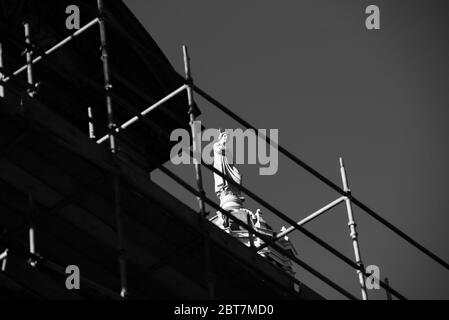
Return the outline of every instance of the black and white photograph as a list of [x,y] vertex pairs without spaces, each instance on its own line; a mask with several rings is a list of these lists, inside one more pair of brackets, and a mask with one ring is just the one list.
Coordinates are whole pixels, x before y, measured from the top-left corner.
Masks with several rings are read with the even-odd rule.
[[295,0],[269,1],[163,0],[0,0],[0,307],[14,301],[65,300],[110,301],[144,301],[171,319],[257,318],[283,319],[287,309],[296,313],[307,300],[449,300],[449,2],[436,0]]

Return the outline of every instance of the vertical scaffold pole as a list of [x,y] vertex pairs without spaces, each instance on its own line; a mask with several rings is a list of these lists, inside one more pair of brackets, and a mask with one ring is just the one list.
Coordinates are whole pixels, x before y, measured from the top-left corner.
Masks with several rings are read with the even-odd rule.
[[27,66],[27,82],[29,87],[27,90],[28,95],[32,98],[34,98],[36,94],[34,79],[33,73],[32,54],[33,54],[32,47],[30,28],[30,26],[28,22],[23,22],[25,37],[26,48],[25,49],[25,54]]
[[[358,235],[356,229],[356,225],[353,214],[352,209],[352,205],[349,197],[347,195],[345,201],[346,205],[348,218],[348,224],[350,231],[350,236],[352,240],[353,248],[354,249],[355,261],[358,267],[357,272],[360,284],[362,296],[362,300],[368,300],[367,292],[366,288],[364,272],[364,266],[361,257],[359,247],[358,239]],[[345,192],[349,195],[351,191],[349,189],[347,177],[344,165],[343,159],[344,158],[340,157],[340,169],[342,180],[343,188]]]
[[198,190],[201,195],[198,199],[200,210],[200,214],[204,217],[206,217],[204,202],[203,198],[204,192],[202,181],[202,175],[200,162],[201,160],[201,150],[199,150],[199,143],[200,138],[198,130],[202,129],[195,126],[194,102],[193,101],[193,92],[192,88],[193,82],[191,75],[190,66],[190,58],[188,55],[187,47],[183,44],[183,51],[185,74],[185,78],[187,82],[187,88],[188,102],[189,110],[188,110],[190,122],[192,139],[193,157],[193,161],[195,169],[195,176]]
[[88,125],[89,137],[90,139],[94,139],[96,138],[95,133],[94,121],[92,107],[89,106],[88,109]]
[[118,149],[117,148],[115,136],[115,130],[116,126],[114,120],[111,92],[112,88],[108,52],[106,32],[105,14],[104,9],[103,0],[97,0],[99,20],[99,24],[101,47],[101,58],[103,67],[105,96],[106,100],[108,126],[109,140],[109,145],[112,158],[116,167],[113,176],[114,200],[114,206],[117,234],[118,260],[119,264],[121,289],[120,296],[124,299],[126,299],[128,293],[127,282],[126,257],[126,251],[124,247],[123,228],[121,217],[120,190],[120,179],[118,171],[117,156]]
[[0,253],[1,268],[0,270],[3,272],[7,271],[6,270],[8,255],[8,253],[9,249],[5,249],[5,250],[1,255]]
[[208,285],[209,297],[211,300],[215,298],[215,287],[212,279],[209,235],[205,230],[204,225],[207,214],[205,208],[204,199],[205,193],[203,188],[201,166],[200,162],[201,160],[200,139],[201,127],[197,127],[195,123],[193,92],[193,80],[191,76],[190,65],[190,58],[188,54],[187,47],[183,44],[183,53],[185,77],[187,84],[188,105],[189,109],[188,111],[191,130],[192,141],[193,159],[197,187],[200,195],[198,198],[200,217],[200,223],[203,229],[203,236],[206,276],[206,280]]
[[[3,56],[3,51],[2,44],[0,41],[0,80],[2,80],[4,75],[3,75],[2,71],[4,67]],[[5,97],[4,88],[0,83],[0,98],[4,98]]]
[[30,256],[29,263],[32,267],[36,267],[37,261],[31,256],[36,255],[36,252],[35,231],[34,219],[35,211],[35,205],[34,196],[31,190],[28,194],[29,216],[29,250]]

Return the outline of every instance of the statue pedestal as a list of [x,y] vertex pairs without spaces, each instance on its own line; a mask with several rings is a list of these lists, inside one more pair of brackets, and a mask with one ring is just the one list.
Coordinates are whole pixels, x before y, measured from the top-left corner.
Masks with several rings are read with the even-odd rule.
[[[270,238],[274,237],[276,233],[265,221],[259,214],[255,215],[249,210],[242,208],[235,210],[229,210],[233,216],[245,223],[248,223],[248,215],[250,215],[253,224],[253,228],[258,232]],[[222,214],[218,213],[217,215],[210,219],[211,222],[240,241],[247,246],[251,248],[251,240],[250,233],[245,229],[232,222],[229,218],[229,224],[226,224],[226,219],[223,219]],[[281,253],[269,247],[266,247],[261,250],[258,253],[278,266],[288,273],[294,275],[292,260]],[[287,236],[276,241],[276,243],[281,247],[295,256],[297,256],[297,253]],[[253,236],[252,239],[253,245],[256,249],[265,243],[260,238]]]

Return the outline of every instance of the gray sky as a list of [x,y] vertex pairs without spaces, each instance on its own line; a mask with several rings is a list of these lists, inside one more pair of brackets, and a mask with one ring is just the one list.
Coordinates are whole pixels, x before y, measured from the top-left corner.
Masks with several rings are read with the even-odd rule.
[[[412,237],[448,261],[449,199],[446,185],[449,178],[448,126],[449,40],[448,5],[443,1],[363,1],[358,0],[238,1],[168,1],[124,0],[158,44],[176,69],[182,74],[182,44],[188,45],[192,61],[192,71],[195,83],[259,129],[279,128],[279,143],[340,185],[338,157],[344,156],[353,194]],[[365,265],[379,265],[382,278],[388,277],[392,286],[409,298],[420,299],[449,299],[449,273],[355,207],[362,255]],[[273,176],[259,176],[256,164],[238,167],[244,176],[244,185],[297,221],[339,196],[285,158],[280,156],[278,173]],[[304,236],[296,233],[291,236],[300,258],[359,297],[359,292],[355,272]],[[341,206],[306,227],[352,258],[353,254],[347,224],[346,210]],[[202,113],[200,119],[207,128],[238,128],[237,124],[201,99],[196,98]],[[303,270],[298,268],[297,278],[328,298],[342,298],[339,294]],[[377,4],[381,11],[381,31],[366,31],[364,10],[368,4]],[[165,188],[196,208],[194,198],[156,171],[152,177]],[[166,165],[193,183],[194,167]],[[208,195],[214,199],[212,172],[203,172]],[[265,218],[277,229],[282,224],[265,209]],[[372,299],[385,299],[384,290],[371,290],[369,294]],[[251,210],[261,207],[247,198],[246,205]]]

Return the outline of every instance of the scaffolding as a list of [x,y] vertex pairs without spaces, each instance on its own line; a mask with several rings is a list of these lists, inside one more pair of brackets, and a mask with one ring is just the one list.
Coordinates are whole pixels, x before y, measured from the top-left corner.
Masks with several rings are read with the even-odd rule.
[[[100,145],[108,140],[108,149],[114,164],[120,151],[116,137],[138,122],[150,127],[152,125],[144,120],[153,111],[182,92],[187,92],[189,121],[193,143],[189,155],[193,160],[196,185],[196,189],[164,166],[158,167],[161,171],[195,196],[198,200],[199,211],[198,218],[203,226],[208,223],[206,205],[218,211],[238,225],[248,231],[251,237],[259,237],[264,243],[258,247],[251,245],[249,249],[258,252],[267,247],[273,248],[349,299],[357,299],[355,296],[277,244],[277,241],[294,231],[298,231],[324,248],[356,271],[363,301],[368,299],[365,278],[371,276],[366,271],[362,260],[352,205],[354,205],[373,218],[440,265],[449,271],[449,264],[382,217],[352,194],[349,185],[343,158],[339,159],[342,187],[337,185],[287,150],[266,136],[262,136],[266,143],[276,147],[282,154],[340,195],[340,197],[297,222],[248,189],[236,183],[212,166],[197,160],[200,152],[196,137],[196,132],[193,124],[195,120],[194,103],[194,92],[236,121],[245,128],[255,130],[257,129],[193,83],[187,47],[183,45],[184,72],[185,70],[184,84],[120,125],[115,122],[109,59],[108,53],[107,26],[108,21],[102,0],[97,0],[98,16],[78,30],[49,49],[34,57],[35,47],[32,41],[29,24],[24,21],[25,54],[26,64],[9,74],[4,74],[4,67],[2,59],[2,48],[0,43],[0,98],[3,94],[3,87],[8,87],[8,81],[27,71],[27,94],[32,100],[38,95],[38,84],[34,79],[33,66],[52,54],[94,26],[98,24],[101,44],[101,58],[103,73],[103,90],[107,115],[107,134],[97,140],[95,133],[94,118],[91,107],[88,108],[88,137]],[[202,182],[202,166],[221,177],[259,203],[280,219],[289,224],[288,228],[270,238],[254,229],[251,221],[243,222],[219,206],[205,195]],[[345,203],[348,221],[349,233],[354,253],[354,259],[349,258],[327,243],[306,229],[304,225],[329,211],[341,203]],[[114,212],[117,234],[117,256],[119,264],[120,288],[119,294],[88,279],[84,280],[91,286],[103,292],[109,297],[124,299],[128,298],[126,250],[123,239],[124,235],[121,210],[121,175],[116,165],[110,172],[114,197]],[[35,228],[33,222],[35,214],[33,192],[29,192],[29,251],[19,253],[26,258],[31,266],[42,265],[62,273],[62,267],[47,260],[39,255],[35,241]],[[203,232],[205,275],[208,285],[209,299],[215,299],[214,279],[211,272],[209,235],[205,228]],[[392,295],[399,299],[407,298],[389,285],[388,280],[383,281],[379,279],[380,285],[386,290],[388,299],[392,299]],[[12,250],[21,251],[18,247],[12,246],[0,254],[1,270],[5,272],[8,256]],[[291,281],[301,286],[301,281],[290,275]],[[135,44],[143,54],[149,54],[141,45]],[[133,38],[125,31],[127,38],[133,43]]]

